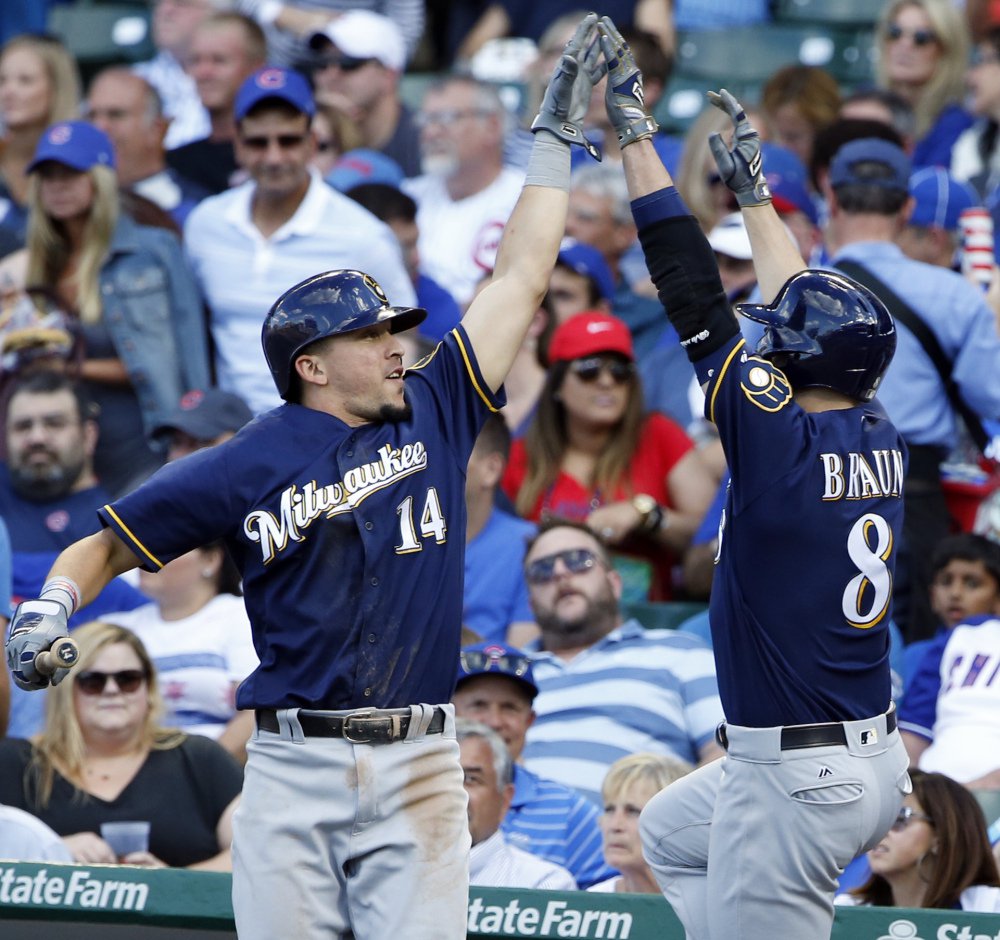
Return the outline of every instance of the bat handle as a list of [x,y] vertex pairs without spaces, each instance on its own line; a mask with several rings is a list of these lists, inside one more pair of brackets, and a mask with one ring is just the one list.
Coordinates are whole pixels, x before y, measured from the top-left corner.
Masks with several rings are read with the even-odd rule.
[[52,676],[58,668],[69,668],[75,665],[79,658],[79,649],[75,641],[68,637],[64,637],[54,642],[50,649],[37,654],[34,661],[34,665],[37,672],[45,676]]

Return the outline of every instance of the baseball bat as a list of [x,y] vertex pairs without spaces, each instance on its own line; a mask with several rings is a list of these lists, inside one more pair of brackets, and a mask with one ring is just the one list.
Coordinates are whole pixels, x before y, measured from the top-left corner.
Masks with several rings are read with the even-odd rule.
[[52,676],[58,668],[69,668],[75,665],[79,658],[79,649],[75,641],[67,636],[56,641],[49,650],[40,652],[35,656],[34,663],[35,668],[41,675]]

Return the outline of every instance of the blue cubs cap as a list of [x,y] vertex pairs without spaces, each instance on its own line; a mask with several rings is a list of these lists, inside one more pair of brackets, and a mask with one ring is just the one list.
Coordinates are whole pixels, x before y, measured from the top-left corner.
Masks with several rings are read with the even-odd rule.
[[358,148],[345,153],[339,158],[325,178],[327,183],[342,192],[346,192],[356,186],[368,183],[378,183],[398,187],[404,177],[403,171],[397,162],[385,154],[372,149]]
[[798,156],[788,148],[768,142],[762,142],[761,147],[765,177],[772,196],[772,202],[779,215],[799,211],[806,215],[814,225],[819,225],[819,216],[817,207],[809,192],[807,170]]
[[941,167],[924,167],[910,177],[910,194],[914,200],[914,208],[908,223],[914,225],[940,228],[954,233],[958,228],[960,215],[964,210],[982,205],[979,196],[968,184],[956,180]]
[[245,80],[238,90],[234,104],[234,116],[237,121],[242,120],[252,108],[264,100],[273,99],[283,101],[311,118],[315,113],[315,104],[312,91],[306,78],[299,72],[281,67],[268,66],[258,70]]
[[[911,161],[900,147],[888,141],[876,138],[862,138],[845,143],[834,156],[829,169],[829,183],[833,188],[854,184],[877,187],[895,191],[908,192],[911,172]],[[864,163],[881,163],[888,171],[883,178],[872,178],[858,175],[855,168]]]
[[533,700],[538,693],[538,688],[535,683],[530,660],[525,652],[517,648],[493,641],[487,641],[481,643],[463,647],[459,656],[459,668],[456,682],[459,686],[464,680],[482,675],[500,675],[509,677],[524,686]]
[[44,131],[35,151],[32,161],[27,168],[27,172],[33,172],[42,162],[53,161],[82,172],[96,165],[105,165],[113,169],[116,165],[113,145],[109,137],[94,125],[81,121],[66,121],[52,125]]
[[602,253],[591,245],[571,239],[563,240],[556,262],[565,266],[580,275],[588,277],[593,281],[601,297],[609,301],[613,299],[615,288],[613,275]]

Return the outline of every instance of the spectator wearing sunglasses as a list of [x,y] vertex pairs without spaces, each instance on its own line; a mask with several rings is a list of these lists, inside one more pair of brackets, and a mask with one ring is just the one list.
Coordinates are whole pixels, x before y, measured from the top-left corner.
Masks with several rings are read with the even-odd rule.
[[838,904],[962,910],[971,912],[1000,913],[1000,874],[990,846],[984,815],[976,799],[966,788],[943,774],[912,770],[910,774],[913,786],[890,830],[867,855],[872,875],[863,885],[835,898]]
[[241,87],[235,102],[237,160],[251,177],[246,183],[201,202],[189,216],[185,229],[185,245],[208,304],[218,386],[243,398],[255,414],[281,403],[260,346],[261,298],[279,296],[292,284],[333,268],[359,269],[371,274],[396,303],[411,306],[416,298],[395,236],[390,228],[356,203],[326,184],[311,164],[317,146],[310,127],[316,106],[305,76],[291,70],[269,66],[254,73]]
[[317,101],[331,104],[343,111],[358,127],[361,139],[356,146],[381,152],[395,161],[407,177],[417,176],[421,169],[419,130],[412,114],[400,98],[399,85],[406,66],[406,47],[400,28],[389,17],[365,10],[352,10],[333,19],[311,37],[309,43],[316,56],[313,74]]
[[629,754],[649,752],[678,758],[693,764],[710,762],[723,754],[715,739],[715,729],[723,718],[713,654],[698,638],[670,630],[649,630],[621,614],[623,581],[602,541],[582,523],[553,519],[543,523],[525,555],[525,572],[532,607],[542,638],[527,647],[539,695],[534,702],[536,718],[527,734],[523,763],[531,771],[574,788],[601,806],[601,781],[614,761]]
[[877,81],[879,86],[895,92],[912,106],[916,120],[915,135],[916,141],[912,156],[914,170],[926,166],[949,166],[953,147],[958,137],[972,122],[972,117],[959,105],[965,94],[964,79],[969,49],[967,28],[958,7],[949,0],[893,0],[883,10],[878,31]]
[[667,600],[673,596],[673,565],[687,546],[714,494],[715,485],[688,437],[677,424],[663,415],[644,412],[642,389],[636,373],[631,335],[622,320],[595,311],[574,316],[556,328],[547,352],[550,364],[534,418],[525,436],[514,443],[502,486],[522,516],[534,520],[558,517],[582,521],[612,547],[624,584],[624,601]]
[[[13,738],[0,741],[0,802],[30,812],[60,835],[77,863],[124,863],[153,867],[184,867],[221,871],[230,870],[231,819],[243,785],[240,765],[215,742],[160,725],[163,705],[153,664],[141,641],[127,629],[95,620],[73,633],[81,651],[78,665],[49,695],[45,728],[31,741]],[[149,821],[149,849],[119,857],[100,835],[101,824],[116,821]]]
[[521,762],[527,732],[535,718],[533,703],[538,693],[529,656],[517,647],[495,642],[484,642],[463,647],[460,656],[456,688],[453,698],[457,717],[482,723],[501,737],[513,762],[513,797],[500,827],[508,843],[568,869],[581,889],[613,877],[615,873],[603,860],[597,809],[592,802],[570,787],[528,771]]

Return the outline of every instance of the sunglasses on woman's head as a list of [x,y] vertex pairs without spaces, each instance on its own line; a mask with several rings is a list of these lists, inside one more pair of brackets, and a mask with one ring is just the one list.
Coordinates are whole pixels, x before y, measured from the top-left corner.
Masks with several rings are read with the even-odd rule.
[[468,673],[478,673],[492,670],[516,676],[522,676],[527,673],[530,663],[527,657],[503,654],[495,655],[482,651],[461,651],[460,656],[460,662],[464,671]]
[[119,691],[126,694],[135,692],[147,678],[145,670],[131,669],[110,673],[95,671],[88,671],[80,673],[75,676],[75,685],[84,694],[94,696],[102,694],[106,688],[108,680],[112,679]]
[[920,29],[908,31],[895,24],[890,24],[886,30],[886,37],[889,42],[896,42],[905,36],[910,38],[914,45],[918,47],[922,47],[928,45],[937,41],[937,36],[932,30]]
[[571,364],[570,369],[580,380],[587,383],[596,381],[603,370],[607,370],[614,381],[619,384],[626,382],[634,375],[634,363],[619,359],[595,357],[582,359],[574,360]]

